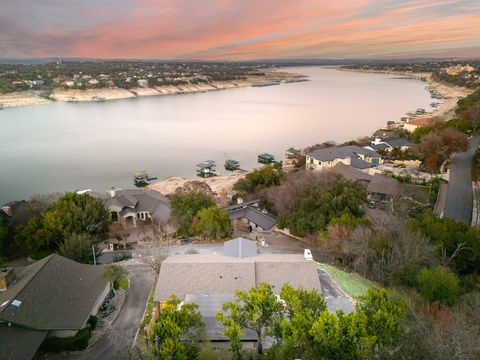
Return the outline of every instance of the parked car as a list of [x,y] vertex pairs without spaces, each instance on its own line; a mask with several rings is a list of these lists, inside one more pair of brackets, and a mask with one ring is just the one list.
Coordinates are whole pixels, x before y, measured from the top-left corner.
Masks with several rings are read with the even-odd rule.
[[187,245],[192,243],[193,241],[193,239],[191,238],[185,238],[187,239],[182,239],[181,242],[182,245]]
[[368,206],[368,208],[373,209],[377,208],[376,207],[376,205],[375,201],[371,200],[373,201],[369,201]]
[[304,256],[306,260],[313,260],[313,257],[311,252],[310,249],[304,249]]

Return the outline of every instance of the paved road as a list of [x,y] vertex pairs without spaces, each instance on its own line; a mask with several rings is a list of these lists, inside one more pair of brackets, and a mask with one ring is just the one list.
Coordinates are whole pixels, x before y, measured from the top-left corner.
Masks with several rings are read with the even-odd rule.
[[480,136],[477,136],[470,139],[469,147],[467,151],[463,153],[457,153],[453,155],[452,160],[446,202],[444,212],[444,216],[460,221],[464,222],[470,225],[471,221],[473,204],[473,200],[471,178],[471,173],[472,157],[480,143]]
[[129,271],[130,287],[126,295],[122,308],[110,330],[95,344],[85,352],[69,355],[63,358],[85,360],[97,359],[108,360],[110,359],[121,360],[129,358],[129,352],[132,347],[134,338],[137,330],[141,322],[145,307],[153,282],[153,275],[149,266],[133,261],[128,261],[125,267]]

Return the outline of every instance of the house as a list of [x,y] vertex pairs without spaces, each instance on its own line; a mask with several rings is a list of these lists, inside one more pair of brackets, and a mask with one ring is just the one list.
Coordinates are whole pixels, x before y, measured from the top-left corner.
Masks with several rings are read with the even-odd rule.
[[[138,220],[144,221],[155,221],[157,225],[162,226],[167,224],[170,218],[171,212],[170,200],[157,191],[153,190],[113,190],[110,192],[110,196],[102,200],[104,207],[110,212],[112,222],[119,221],[124,224],[130,224],[135,227]],[[99,196],[98,193],[92,193],[91,196]]]
[[354,145],[350,145],[346,146],[336,146],[315,150],[306,155],[306,165],[307,169],[316,170],[324,170],[329,169],[340,163],[351,166],[358,169],[363,170],[375,167],[381,163],[381,155],[375,151]]
[[394,148],[398,148],[403,151],[407,150],[415,145],[409,139],[405,138],[390,138],[386,139],[376,138],[370,142],[370,145],[364,148],[369,149],[375,151],[381,151],[383,150],[389,152],[393,150]]
[[401,186],[399,182],[395,179],[391,177],[379,174],[375,174],[367,187],[368,198],[373,201],[388,202],[397,197],[401,195]]
[[96,79],[90,79],[89,81],[88,79],[88,84],[94,86],[94,85],[98,85],[99,83],[100,82]]
[[[154,300],[160,303],[160,307],[173,294],[185,303],[197,303],[205,324],[208,337],[212,342],[219,343],[228,341],[223,332],[223,327],[215,318],[215,314],[222,310],[222,303],[233,300],[235,290],[247,291],[263,282],[271,285],[274,293],[278,295],[283,285],[289,282],[294,288],[301,287],[309,290],[314,289],[322,292],[317,270],[314,261],[307,261],[302,254],[257,254],[256,243],[242,238],[238,238],[224,243],[224,254],[186,254],[169,256],[162,264],[160,270],[154,296]],[[256,340],[255,334],[244,328],[245,335],[241,340],[253,346]]]
[[148,80],[144,79],[138,79],[137,81],[137,85],[141,87],[146,87],[144,88],[148,87]]
[[404,124],[404,129],[410,132],[414,132],[417,128],[429,126],[431,126],[435,124],[435,119],[431,118],[419,118],[411,120],[410,120]]
[[224,208],[229,214],[229,219],[233,222],[242,223],[249,226],[253,229],[262,230],[269,230],[277,223],[276,218],[265,210],[259,210],[259,204],[260,200],[259,199],[247,202],[243,202],[235,205]]
[[0,292],[0,359],[13,359],[18,360],[31,359],[45,339],[52,337],[67,338],[73,336],[80,330],[86,328],[89,317],[97,314],[101,305],[110,292],[110,284],[101,277],[102,267],[98,266],[81,264],[58,255],[53,254],[28,266],[24,270],[19,272],[14,281],[7,282],[6,288],[2,288]]

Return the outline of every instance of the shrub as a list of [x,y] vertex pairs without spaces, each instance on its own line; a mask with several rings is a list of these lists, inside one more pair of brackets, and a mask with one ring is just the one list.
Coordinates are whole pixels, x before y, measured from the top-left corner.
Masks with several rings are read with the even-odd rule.
[[438,302],[451,306],[456,300],[460,291],[460,282],[458,277],[450,269],[443,267],[436,267],[431,269],[423,268],[420,272],[417,279],[418,283],[418,289],[420,293],[429,303]]
[[79,331],[78,331],[76,335],[72,337],[64,338],[55,337],[47,338],[41,346],[41,349],[47,352],[75,351],[79,351],[85,349],[88,345],[91,333],[90,327],[87,327]]

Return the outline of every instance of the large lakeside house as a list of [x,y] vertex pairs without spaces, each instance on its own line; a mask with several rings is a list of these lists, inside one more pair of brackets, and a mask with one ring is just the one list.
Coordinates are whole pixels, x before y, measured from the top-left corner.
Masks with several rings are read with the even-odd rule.
[[382,163],[382,158],[380,154],[373,150],[354,145],[350,145],[346,146],[336,146],[315,150],[306,155],[306,168],[310,170],[328,170],[340,163],[351,166],[354,168],[361,170],[366,171],[379,165]]
[[[321,286],[315,262],[307,259],[301,254],[257,254],[257,242],[241,238],[237,238],[224,243],[223,255],[217,254],[190,254],[172,255],[162,262],[157,281],[154,299],[158,304],[158,312],[173,293],[184,303],[196,303],[199,307],[199,311],[203,318],[209,340],[220,347],[228,343],[228,339],[223,332],[223,325],[216,320],[216,313],[222,310],[222,306],[225,302],[234,300],[234,294],[236,290],[247,291],[261,283],[267,283],[271,286],[274,293],[278,295],[283,285],[287,283],[296,288],[300,287],[310,290],[314,289],[321,292]],[[254,347],[256,343],[256,335],[252,330],[244,329],[242,340],[244,347]]]
[[171,209],[170,200],[159,192],[154,190],[128,190],[112,189],[107,196],[90,190],[79,192],[89,194],[89,195],[102,201],[103,205],[110,215],[112,222],[119,222],[124,225],[136,227],[138,221],[147,222],[153,222],[160,227],[164,227],[169,221],[171,213]]

